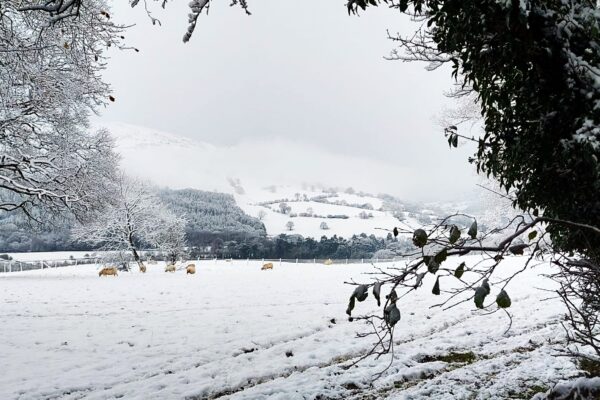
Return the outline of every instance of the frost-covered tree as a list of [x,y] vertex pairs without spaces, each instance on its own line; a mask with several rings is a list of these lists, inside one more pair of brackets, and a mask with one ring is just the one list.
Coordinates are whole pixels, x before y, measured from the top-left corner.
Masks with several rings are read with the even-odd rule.
[[[3,0],[0,4],[0,111],[0,210],[8,211],[21,210],[34,219],[43,212],[57,213],[68,208],[79,215],[97,206],[106,191],[106,185],[113,177],[118,160],[113,150],[113,143],[106,131],[89,132],[88,115],[110,99],[109,87],[100,78],[105,65],[103,53],[107,46],[120,45],[121,28],[109,21],[104,0],[87,0],[77,14],[77,18],[64,18],[35,11],[24,11],[34,3],[22,0]],[[79,1],[61,2],[65,6]]]
[[154,233],[150,235],[150,242],[165,254],[167,258],[171,263],[175,263],[177,259],[182,258],[185,254],[187,246],[186,235],[186,229],[187,219],[178,216],[171,212],[163,209],[159,217],[160,221],[160,225],[155,227]]
[[283,202],[282,201],[279,205],[280,212],[284,214],[289,214],[292,208],[287,203]]
[[288,231],[292,231],[294,228],[294,223],[293,221],[289,221],[286,223],[286,227]]
[[[96,213],[92,219],[73,230],[73,238],[78,241],[97,246],[106,251],[129,252],[137,263],[141,265],[141,261],[139,249],[141,245],[151,245],[159,242],[166,237],[165,228],[168,232],[169,226],[165,226],[165,221],[177,222],[174,229],[177,233],[180,221],[166,214],[164,207],[149,185],[139,180],[131,178],[121,174],[116,181],[109,206]],[[171,244],[173,249],[178,244]]]
[[[455,147],[459,138],[474,141],[479,149],[472,159],[478,171],[495,178],[503,189],[514,193],[514,204],[521,209],[544,216],[556,249],[579,252],[600,262],[600,234],[582,225],[600,227],[600,204],[597,200],[600,186],[600,87],[597,83],[600,75],[600,11],[597,1],[587,0],[567,2],[556,0],[545,1],[533,0],[521,1],[383,0],[387,4],[422,21],[421,28],[411,37],[391,36],[400,47],[393,52],[391,58],[406,61],[426,61],[431,70],[448,63],[463,95],[474,95],[483,122],[483,133],[478,137],[466,136],[455,126],[447,126],[448,142]],[[382,3],[380,1],[350,0],[347,5],[352,12]]]
[[267,214],[266,211],[262,210],[261,209],[258,213],[257,218],[261,221],[265,218]]
[[[86,13],[88,8],[91,4],[96,2],[96,0],[14,0],[18,5],[20,10],[37,12],[47,14],[47,22],[54,23],[67,19],[77,18]],[[183,39],[184,42],[189,41],[195,29],[198,18],[203,12],[208,13],[210,5],[210,0],[193,0],[188,3],[191,12],[187,15],[188,27]],[[153,24],[160,23],[159,19],[153,16],[150,10],[151,0],[142,1],[147,13]],[[228,4],[240,6],[248,14],[250,14],[246,0],[233,0]],[[154,0],[154,2],[164,8],[170,0]],[[133,7],[139,6],[140,0],[128,0],[130,5]],[[108,17],[109,15],[105,9],[102,15]]]
[[[449,146],[457,147],[460,140],[471,140],[478,148],[471,160],[478,172],[496,179],[503,192],[510,192],[514,206],[523,212],[507,225],[493,228],[504,237],[489,244],[489,232],[477,237],[477,223],[469,231],[450,218],[428,230],[414,230],[414,244],[422,250],[405,269],[391,280],[392,291],[384,305],[385,322],[389,328],[398,322],[399,312],[396,306],[395,290],[403,286],[419,289],[424,273],[438,276],[432,291],[436,296],[443,292],[439,281],[449,274],[438,267],[447,257],[464,255],[474,251],[484,251],[490,258],[490,267],[480,270],[478,280],[461,289],[460,293],[470,294],[477,307],[498,310],[506,309],[511,304],[505,282],[495,304],[483,302],[491,290],[488,282],[506,254],[521,255],[528,252],[525,268],[537,257],[549,258],[560,271],[555,277],[561,283],[558,292],[566,304],[571,328],[568,338],[572,344],[584,346],[589,357],[600,363],[600,289],[598,283],[600,259],[600,92],[600,4],[594,0],[563,1],[559,0],[348,0],[348,11],[355,12],[383,3],[420,21],[418,31],[406,37],[399,35],[390,36],[398,45],[389,59],[426,62],[430,71],[448,63],[459,89],[453,95],[474,97],[482,122],[482,132],[478,135],[469,134],[456,125],[445,127]],[[362,286],[351,299],[362,299],[366,287]],[[454,273],[460,279],[465,265]],[[462,114],[472,114],[472,109],[463,109]]]

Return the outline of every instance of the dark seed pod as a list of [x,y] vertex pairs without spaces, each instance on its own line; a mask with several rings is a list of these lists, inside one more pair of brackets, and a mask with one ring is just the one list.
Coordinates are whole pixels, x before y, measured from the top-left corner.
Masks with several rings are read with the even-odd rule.
[[465,271],[465,266],[466,266],[465,262],[462,262],[457,268],[454,273],[454,276],[459,279],[462,277]]
[[358,285],[354,291],[353,296],[360,302],[364,301],[368,296],[368,287],[365,285]]
[[426,232],[422,229],[418,229],[414,231],[413,236],[413,244],[417,247],[421,248],[425,246],[427,243],[428,237]]
[[477,221],[474,221],[471,225],[468,231],[468,235],[473,239],[476,239],[478,230]]
[[452,244],[456,243],[460,237],[461,236],[461,232],[460,231],[456,225],[453,225],[450,230],[449,241]]
[[499,308],[509,308],[511,305],[511,300],[506,291],[505,290],[501,290],[496,299],[496,302]]
[[475,304],[477,308],[482,309],[485,298],[489,292],[482,286],[480,286],[476,288],[474,299]]
[[381,306],[380,301],[380,296],[382,283],[380,282],[376,282],[373,287],[373,295],[377,301],[377,305],[380,306]]
[[389,325],[393,327],[396,323],[400,321],[401,317],[400,311],[399,310],[395,304],[396,303],[391,303],[393,304],[388,305],[384,311],[384,319]]

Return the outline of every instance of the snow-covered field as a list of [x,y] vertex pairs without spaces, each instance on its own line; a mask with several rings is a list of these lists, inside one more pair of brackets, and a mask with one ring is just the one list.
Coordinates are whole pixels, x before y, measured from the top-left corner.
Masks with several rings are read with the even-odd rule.
[[[529,398],[536,391],[578,374],[570,359],[555,355],[564,345],[564,333],[560,325],[561,307],[557,300],[544,300],[549,294],[534,288],[550,285],[537,276],[541,267],[526,273],[507,288],[513,300],[513,325],[506,334],[508,319],[504,313],[486,314],[475,310],[470,302],[446,311],[430,307],[441,299],[430,294],[434,276],[426,276],[423,289],[400,300],[402,319],[396,329],[394,360],[382,378],[370,384],[372,375],[386,368],[391,357],[369,358],[354,367],[344,368],[369,348],[371,340],[355,338],[355,333],[367,329],[366,325],[348,321],[344,313],[351,288],[343,283],[347,279],[368,280],[369,265],[276,264],[273,271],[261,271],[258,262],[235,261],[231,263],[210,261],[197,263],[197,275],[187,275],[181,270],[173,274],[163,272],[163,265],[150,265],[146,274],[135,272],[100,278],[94,265],[0,274],[0,399],[376,399],[488,399]],[[358,314],[376,307],[371,295],[365,302],[356,304]],[[507,259],[503,273],[520,266],[523,258]],[[492,299],[498,293],[492,282]]]

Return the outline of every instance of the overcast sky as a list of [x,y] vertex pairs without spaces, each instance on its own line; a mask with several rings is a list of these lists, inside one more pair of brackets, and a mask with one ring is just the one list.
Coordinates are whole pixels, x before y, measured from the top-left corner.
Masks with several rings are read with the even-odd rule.
[[[423,64],[394,62],[383,60],[394,44],[386,38],[386,29],[395,32],[410,32],[414,25],[395,11],[382,7],[370,9],[359,17],[348,16],[343,1],[322,1],[259,0],[249,1],[253,15],[248,17],[237,7],[230,8],[227,1],[214,1],[209,16],[202,15],[191,43],[183,44],[181,40],[187,26],[187,2],[175,1],[164,10],[156,8],[153,14],[162,21],[162,26],[152,26],[142,6],[132,10],[122,0],[113,6],[113,16],[120,22],[137,24],[126,33],[126,43],[140,49],[140,53],[112,51],[106,78],[112,85],[117,99],[102,115],[102,121],[119,121],[182,135],[218,146],[237,146],[241,143],[278,141],[302,148],[318,148],[322,151],[390,166],[390,175],[377,180],[378,190],[417,199],[451,198],[471,189],[475,180],[473,168],[465,161],[473,149],[450,150],[435,117],[452,103],[442,95],[452,86],[448,70],[425,72]],[[410,181],[410,193],[397,188]],[[402,176],[393,177],[394,171],[404,171]],[[322,180],[330,185],[324,172]],[[360,189],[363,182],[354,184]],[[351,179],[352,168],[347,168]]]

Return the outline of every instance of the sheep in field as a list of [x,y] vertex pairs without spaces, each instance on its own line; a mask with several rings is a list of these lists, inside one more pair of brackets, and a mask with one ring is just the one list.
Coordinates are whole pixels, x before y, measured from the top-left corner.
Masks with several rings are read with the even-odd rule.
[[118,276],[117,269],[116,267],[105,267],[99,271],[99,277],[112,275],[113,276]]
[[186,274],[195,274],[196,271],[195,264],[189,264],[186,268]]
[[176,270],[176,266],[174,264],[170,264],[165,267],[165,272],[175,272]]
[[324,265],[332,265],[333,263],[334,262],[330,259],[328,259],[324,261]]
[[142,263],[139,264],[140,272],[145,273],[146,271],[146,266]]
[[273,268],[273,263],[268,263],[264,264],[261,268],[261,270],[270,270],[268,269],[272,270]]

